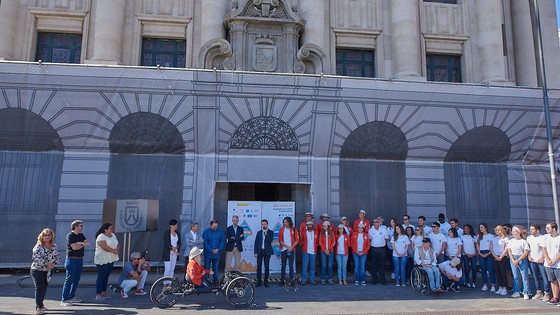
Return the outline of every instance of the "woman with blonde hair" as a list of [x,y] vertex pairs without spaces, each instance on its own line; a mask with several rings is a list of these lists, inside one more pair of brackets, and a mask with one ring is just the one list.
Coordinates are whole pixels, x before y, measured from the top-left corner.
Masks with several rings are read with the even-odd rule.
[[507,295],[507,279],[506,274],[507,266],[509,262],[507,255],[508,252],[506,247],[509,239],[508,238],[507,233],[503,226],[498,225],[494,227],[495,236],[490,243],[490,251],[494,259],[494,269],[496,274],[497,282],[499,289],[494,293],[502,295]]
[[35,294],[36,314],[42,314],[47,310],[44,305],[44,300],[50,279],[52,270],[56,265],[60,263],[60,256],[55,243],[55,234],[51,228],[44,228],[37,238],[37,242],[32,251],[32,261],[30,274],[35,286]]
[[[510,261],[512,271],[514,292],[511,297],[520,297],[522,293],[525,300],[529,300],[530,289],[528,273],[529,265],[527,257],[530,251],[529,244],[526,239],[527,237],[527,230],[516,224],[512,229],[512,234],[514,238],[510,240],[507,245],[507,250]],[[523,285],[523,291],[521,292],[520,283],[520,275]]]

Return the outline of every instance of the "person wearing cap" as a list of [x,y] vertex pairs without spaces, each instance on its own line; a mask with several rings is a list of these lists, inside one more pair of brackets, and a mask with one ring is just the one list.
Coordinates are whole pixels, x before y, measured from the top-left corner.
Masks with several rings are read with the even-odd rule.
[[365,278],[365,267],[368,254],[370,247],[370,242],[368,233],[365,232],[365,224],[359,224],[356,232],[351,235],[351,245],[355,267],[355,285],[366,285]]
[[362,209],[358,211],[358,219],[356,219],[353,223],[353,230],[356,231],[357,231],[358,226],[361,222],[364,225],[366,234],[368,232],[371,226],[369,220],[366,219],[366,211]]
[[321,250],[321,284],[326,284],[328,276],[328,284],[334,284],[333,277],[334,250],[334,247],[336,240],[335,232],[331,227],[332,224],[328,221],[324,221],[322,225],[322,230],[319,236],[319,246]]
[[341,217],[341,221],[340,224],[342,224],[344,228],[344,230],[347,236],[350,236],[352,234],[353,230],[353,229],[349,224],[348,218],[346,216],[342,216],[344,217]]
[[293,225],[292,217],[285,217],[283,220],[283,225],[280,229],[279,234],[279,239],[281,255],[281,277],[280,286],[284,286],[286,269],[286,265],[288,264],[289,271],[289,275],[290,279],[294,279],[294,262],[295,250],[300,241],[299,232]]
[[416,265],[427,273],[430,287],[432,291],[437,291],[441,290],[440,271],[437,266],[437,261],[434,249],[432,247],[430,238],[426,237],[422,240],[422,246],[418,247],[415,251],[414,256],[414,261]]
[[190,250],[189,257],[189,263],[186,269],[186,278],[187,282],[191,282],[200,289],[207,289],[211,287],[205,277],[202,277],[207,274],[212,275],[215,273],[212,270],[206,269],[202,266],[202,262],[201,255],[204,250],[195,246]]
[[439,268],[440,272],[443,276],[444,285],[448,290],[450,289],[456,292],[459,292],[459,286],[464,283],[463,278],[462,270],[462,266],[460,258],[454,257],[453,259],[445,261],[439,264]]
[[387,241],[389,240],[389,236],[386,229],[381,225],[382,221],[381,221],[380,217],[373,219],[373,227],[369,228],[368,234],[370,241],[370,253],[372,261],[372,282],[375,286],[375,284],[380,283],[384,285],[386,284],[385,275],[385,269],[386,247]]
[[339,224],[337,230],[338,230],[336,238],[336,247],[335,247],[339,285],[347,285],[347,272],[348,252],[348,248],[350,244],[349,234],[346,233],[345,227],[343,224]]
[[304,285],[308,282],[315,285],[315,264],[317,249],[319,241],[318,233],[315,228],[315,223],[312,221],[306,221],[306,229],[300,235],[302,250],[302,279],[301,284]]
[[264,260],[264,282],[265,288],[269,286],[268,282],[270,270],[269,265],[270,259],[273,254],[272,243],[274,239],[274,231],[269,229],[268,228],[268,221],[264,218],[261,222],[261,230],[257,232],[255,239],[254,246],[254,254],[257,260],[257,287],[261,285],[261,279],[263,260]]
[[[514,238],[508,241],[507,246],[508,255],[510,259],[511,268],[512,270],[514,294],[513,292],[512,297],[519,297],[522,293],[525,300],[529,300],[531,293],[530,289],[528,272],[529,268],[529,263],[527,257],[530,251],[529,244],[526,239],[527,231],[522,226],[516,225],[512,227],[512,234]],[[520,284],[521,280],[523,285],[523,290],[521,290]]]
[[[305,233],[307,229],[307,224],[311,221],[313,224],[314,215],[310,212],[306,212],[304,215],[304,221],[300,223],[299,229],[300,235],[301,236]],[[315,222],[313,226],[314,228],[315,226]]]
[[121,294],[122,298],[128,298],[128,293],[132,288],[136,287],[135,295],[146,295],[147,293],[143,291],[144,285],[147,278],[150,267],[149,265],[139,252],[133,252],[130,256],[131,261],[125,263],[119,278],[119,284],[122,289]]
[[323,213],[320,217],[320,222],[318,222],[316,226],[317,232],[319,235],[323,230],[323,223],[325,222],[329,222],[331,229],[332,232],[336,231],[335,228],[334,224],[330,223],[330,215],[326,213]]

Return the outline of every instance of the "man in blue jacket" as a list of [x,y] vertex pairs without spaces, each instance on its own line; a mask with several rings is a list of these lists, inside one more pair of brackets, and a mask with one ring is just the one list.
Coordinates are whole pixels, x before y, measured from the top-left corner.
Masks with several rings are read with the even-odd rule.
[[272,244],[274,237],[274,231],[268,229],[268,222],[265,218],[261,222],[262,229],[258,231],[255,239],[254,248],[254,253],[257,260],[257,287],[261,285],[262,264],[264,259],[265,276],[264,274],[264,283],[265,287],[269,287],[268,283],[269,273],[269,265],[270,259],[273,254]]
[[213,278],[214,285],[218,283],[218,267],[221,253],[224,248],[225,244],[225,236],[223,231],[218,228],[219,224],[217,220],[212,220],[210,223],[210,227],[203,233],[204,245],[204,250],[205,268],[214,271]]

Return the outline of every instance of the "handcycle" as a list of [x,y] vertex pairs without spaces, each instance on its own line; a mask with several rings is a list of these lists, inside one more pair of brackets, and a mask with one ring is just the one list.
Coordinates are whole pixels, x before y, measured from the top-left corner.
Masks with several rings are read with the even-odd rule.
[[196,294],[213,293],[217,294],[220,293],[224,294],[228,302],[232,305],[237,308],[245,307],[251,304],[254,299],[255,291],[255,287],[251,279],[247,278],[240,271],[226,271],[220,279],[218,286],[201,289],[196,287],[191,281],[183,281],[176,277],[162,277],[155,281],[150,290],[150,299],[158,308],[167,308],[172,306],[178,302],[183,297]]

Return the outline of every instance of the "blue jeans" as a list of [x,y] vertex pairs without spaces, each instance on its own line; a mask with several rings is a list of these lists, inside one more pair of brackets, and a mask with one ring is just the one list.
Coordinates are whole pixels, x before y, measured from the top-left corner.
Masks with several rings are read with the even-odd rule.
[[405,284],[406,274],[406,270],[407,256],[400,257],[394,256],[392,256],[392,260],[394,265],[395,280],[398,285],[399,281],[403,284]]
[[64,302],[73,299],[79,283],[81,275],[83,264],[83,259],[81,258],[78,259],[74,258],[66,258],[65,263],[66,275],[63,287],[62,296],[62,301]]
[[338,254],[336,256],[337,265],[338,279],[341,280],[347,280],[347,269],[348,255]]
[[[520,260],[517,267],[514,265],[513,260],[510,260],[510,264],[512,271],[514,291],[515,292],[526,294],[530,295],[531,293],[528,275],[529,266],[527,258]],[[521,292],[520,283],[520,277],[521,275],[521,280],[523,284],[523,291]],[[514,259],[516,260],[522,255],[513,255]]]
[[218,271],[219,261],[219,257],[215,258],[206,258],[205,256],[205,268],[213,271],[214,272],[213,277],[213,282],[218,282]]
[[[538,291],[543,291],[541,292],[545,293],[549,292],[549,283],[544,266],[542,263],[533,262],[529,262],[530,267],[533,277],[535,285],[535,289]],[[541,278],[540,280],[538,276],[540,274]]]
[[98,273],[96,283],[96,294],[101,294],[101,293],[106,291],[109,277],[112,271],[113,267],[113,263],[109,263],[101,265],[96,265],[96,268]]
[[441,281],[439,268],[435,266],[427,267],[419,266],[422,270],[426,271],[429,280],[429,284],[432,291],[439,289],[441,289],[441,286],[440,279]]
[[328,280],[332,280],[333,278],[333,269],[334,255],[336,255],[332,252],[330,252],[330,255],[327,255],[323,252],[321,252],[321,280],[326,280],[326,276],[328,275]]
[[466,283],[476,283],[476,255],[470,258],[466,255],[462,255],[461,258],[463,265],[463,276],[465,280]]
[[315,279],[315,262],[316,254],[314,254],[302,253],[302,282],[306,282],[308,279],[308,269],[309,271],[309,279],[312,283]]
[[[490,255],[485,258],[481,256],[479,256],[479,261],[481,269],[482,283],[483,285],[488,283],[488,280],[490,280],[491,285],[492,284],[496,284],[496,277],[495,272],[493,267],[493,263],[494,259],[492,255]],[[486,254],[490,252],[489,250],[482,250],[480,251],[482,254]],[[488,279],[488,275],[489,273],[490,279],[489,279]]]
[[367,258],[367,254],[359,255],[357,253],[353,253],[353,257],[355,265],[355,281],[360,282],[365,282],[365,266]]

